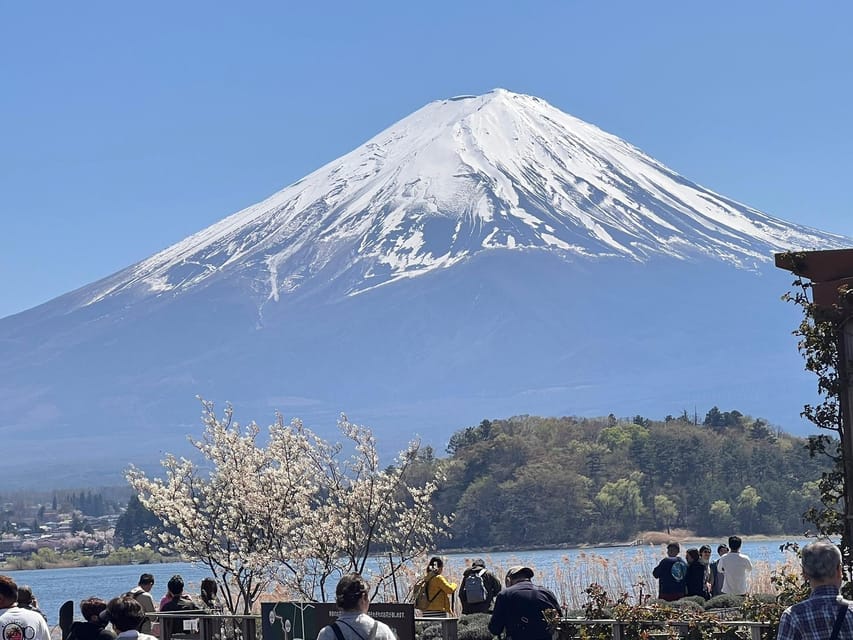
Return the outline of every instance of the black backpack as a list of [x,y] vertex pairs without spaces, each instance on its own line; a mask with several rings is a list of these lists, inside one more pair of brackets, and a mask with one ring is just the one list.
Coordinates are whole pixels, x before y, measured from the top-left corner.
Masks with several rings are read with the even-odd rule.
[[488,598],[487,590],[483,578],[485,572],[484,568],[476,572],[472,571],[463,579],[462,590],[465,596],[465,601],[469,604],[477,604],[486,602]]

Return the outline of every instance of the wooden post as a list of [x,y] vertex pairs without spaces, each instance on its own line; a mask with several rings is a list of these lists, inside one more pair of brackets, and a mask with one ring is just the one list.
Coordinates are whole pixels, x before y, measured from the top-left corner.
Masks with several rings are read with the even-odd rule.
[[844,493],[845,514],[844,527],[844,536],[849,552],[853,542],[853,432],[850,428],[853,424],[853,375],[853,319],[847,318],[840,332],[839,343],[839,404],[842,417],[842,428],[840,432],[845,492]]

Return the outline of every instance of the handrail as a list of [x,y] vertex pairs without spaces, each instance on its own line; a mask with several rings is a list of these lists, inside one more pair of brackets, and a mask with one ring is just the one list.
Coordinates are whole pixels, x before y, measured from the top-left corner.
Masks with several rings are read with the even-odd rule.
[[195,612],[191,610],[184,611],[154,612],[146,612],[146,616],[156,621],[161,621],[165,619],[180,619],[196,621],[196,629],[189,633],[171,633],[169,625],[159,624],[159,640],[166,640],[179,639],[184,640],[225,640],[226,636],[222,632],[222,626],[224,622],[233,621],[235,634],[238,629],[242,640],[256,640],[261,616],[257,614],[243,614],[215,613],[202,610]]

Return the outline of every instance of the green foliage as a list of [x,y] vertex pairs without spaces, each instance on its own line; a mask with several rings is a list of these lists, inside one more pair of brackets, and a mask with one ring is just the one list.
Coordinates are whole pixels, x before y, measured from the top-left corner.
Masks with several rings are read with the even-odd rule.
[[671,526],[678,514],[678,509],[676,503],[664,494],[654,495],[654,509],[657,520],[669,533]]
[[141,504],[137,496],[133,495],[129,500],[126,508],[117,521],[114,532],[115,540],[121,545],[127,547],[150,544],[151,538],[148,532],[162,527],[162,523],[159,518]]
[[770,622],[770,626],[761,637],[770,640],[776,639],[779,620],[783,611],[789,606],[807,598],[810,590],[808,585],[803,579],[799,572],[793,573],[784,568],[773,572],[770,580],[777,594],[751,594],[746,596],[740,606],[740,612],[744,619]]
[[677,609],[687,609],[695,611],[705,611],[705,599],[701,596],[688,596],[672,603]]
[[415,636],[419,640],[443,640],[442,628],[440,624],[424,622],[417,622]]
[[[805,405],[802,415],[819,428],[834,433],[832,437],[822,434],[809,438],[808,450],[811,456],[829,461],[831,466],[821,474],[818,485],[821,505],[808,508],[805,518],[816,526],[818,533],[825,537],[841,537],[840,545],[846,576],[850,577],[853,570],[853,543],[845,526],[845,519],[853,514],[847,514],[844,499],[849,488],[845,486],[844,459],[841,443],[853,435],[845,432],[840,393],[848,384],[841,365],[842,335],[845,325],[851,321],[851,312],[848,306],[819,307],[810,300],[811,285],[798,277],[793,283],[793,290],[782,298],[800,307],[803,312],[803,319],[793,334],[799,337],[798,348],[805,360],[805,369],[815,374],[821,402],[816,405]],[[792,265],[799,265],[803,259],[802,255],[791,253],[786,255]],[[853,591],[850,582],[841,590],[849,597]]]
[[[550,610],[545,612],[549,626],[556,631],[558,640],[579,637],[585,640],[608,640],[612,637],[610,624],[600,624],[582,625],[574,624],[565,618],[559,618],[554,611]],[[613,608],[615,604],[601,585],[594,583],[585,588],[586,601],[582,611],[576,616],[567,616],[567,618],[580,618],[588,620],[601,620],[612,619],[614,615]]]
[[784,569],[773,576],[772,581],[777,594],[760,594],[745,598],[723,595],[706,602],[700,597],[687,597],[674,602],[655,600],[644,602],[642,595],[633,603],[626,593],[613,600],[599,584],[591,584],[585,591],[588,600],[582,610],[574,611],[561,618],[552,613],[546,617],[558,640],[608,640],[613,637],[611,623],[594,622],[586,624],[579,621],[615,620],[621,627],[621,637],[631,640],[647,640],[654,637],[658,638],[696,640],[743,640],[750,637],[750,631],[742,626],[723,622],[715,610],[739,608],[736,619],[766,623],[761,632],[761,640],[774,640],[777,633],[779,616],[784,608],[804,598],[808,591],[797,574],[787,573]]
[[[826,457],[810,456],[805,440],[772,430],[773,437],[756,437],[755,428],[728,428],[724,439],[712,427],[683,421],[620,420],[612,416],[594,418],[521,416],[503,420],[495,420],[457,432],[450,458],[429,460],[429,468],[440,467],[446,479],[435,499],[437,512],[457,514],[450,530],[454,547],[516,547],[520,538],[532,546],[635,539],[641,531],[672,527],[692,529],[697,535],[720,535],[735,531],[770,534],[803,532],[803,512],[821,506],[814,482],[833,469]],[[757,421],[735,410],[724,412],[744,425],[754,425]]]
[[705,610],[739,608],[743,602],[744,598],[741,596],[730,594],[720,594],[707,600],[704,606]]
[[82,491],[78,494],[72,494],[68,500],[72,506],[83,514],[88,516],[97,517],[117,512],[117,505],[112,501],[108,500],[100,493],[84,492]]
[[708,412],[703,422],[703,424],[716,430],[721,431],[727,428],[743,428],[742,421],[744,417],[739,411],[735,410],[728,412],[721,412],[718,407],[714,406]]
[[166,558],[148,548],[130,549],[122,547],[111,552],[108,556],[95,558],[91,555],[72,550],[60,551],[48,548],[41,548],[27,556],[20,555],[7,558],[6,565],[7,570],[22,570],[93,566],[128,565],[132,563],[141,564],[150,564],[175,561],[174,557]]
[[459,618],[457,636],[458,640],[491,640],[493,636],[488,629],[488,624],[492,615],[485,613],[464,614]]
[[477,442],[489,439],[491,432],[491,422],[488,420],[484,420],[476,427],[468,427],[452,435],[446,449],[447,453],[453,455],[462,449],[472,445]]

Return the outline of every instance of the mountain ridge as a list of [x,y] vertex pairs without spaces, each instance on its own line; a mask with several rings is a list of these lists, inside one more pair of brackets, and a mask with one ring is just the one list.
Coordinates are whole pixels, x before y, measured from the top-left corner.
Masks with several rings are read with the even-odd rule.
[[815,386],[804,376],[791,332],[797,323],[795,310],[778,302],[790,278],[770,264],[773,250],[849,247],[850,239],[785,222],[698,186],[626,143],[535,98],[500,90],[485,95],[432,102],[355,149],[275,194],[111,276],[0,321],[0,397],[9,417],[0,429],[19,438],[18,463],[52,467],[72,484],[74,471],[62,466],[67,455],[83,461],[80,473],[118,473],[131,461],[139,465],[188,449],[183,436],[198,425],[197,395],[218,403],[233,402],[239,420],[265,423],[276,411],[302,418],[322,435],[333,436],[337,413],[373,427],[385,454],[395,453],[414,433],[426,434],[433,445],[443,445],[451,432],[484,419],[518,415],[661,415],[714,405],[749,410],[790,430]]
[[551,250],[567,260],[623,258],[643,262],[663,255],[683,260],[713,258],[750,270],[769,259],[771,251],[845,245],[845,238],[779,220],[692,183],[624,141],[560,111],[540,99],[498,89],[482,96],[434,101],[371,138],[362,145],[276,193],[101,281],[80,303],[85,306],[127,290],[145,297],[183,290],[220,276],[242,277],[260,307],[293,294],[314,280],[340,281],[342,295],[350,295],[456,264],[484,250]]

